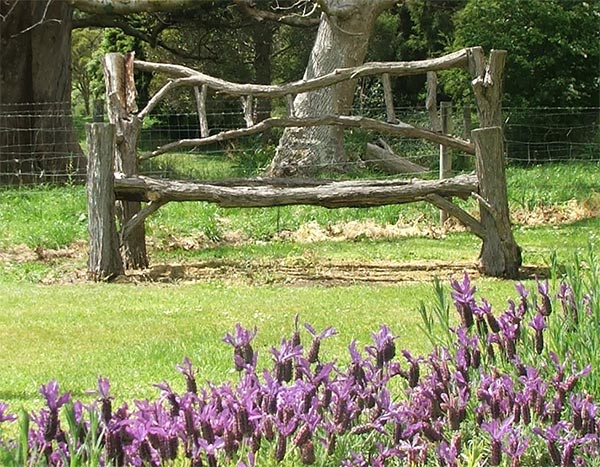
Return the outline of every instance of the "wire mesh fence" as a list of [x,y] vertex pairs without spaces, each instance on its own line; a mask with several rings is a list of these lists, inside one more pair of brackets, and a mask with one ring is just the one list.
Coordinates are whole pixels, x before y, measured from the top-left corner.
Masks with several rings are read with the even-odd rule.
[[80,181],[84,179],[85,159],[79,142],[81,136],[75,129],[70,104],[65,102],[52,102],[48,103],[16,104],[0,104],[0,183],[4,185],[35,185],[41,183],[64,183],[70,181]]
[[[74,116],[68,103],[0,105],[0,184],[4,186],[30,186],[45,183],[83,182],[85,175],[85,125],[98,118],[86,118]],[[504,108],[505,123],[506,157],[509,164],[529,164],[583,161],[600,161],[600,107],[582,108]],[[273,129],[266,135],[259,135],[240,140],[217,143],[188,151],[162,155],[144,162],[141,167],[141,173],[155,176],[191,179],[221,178],[258,175],[270,163],[282,129]],[[176,113],[153,114],[145,120],[139,144],[140,154],[146,154],[163,144],[181,139],[201,137],[197,112]],[[423,140],[407,138],[385,138],[397,154],[426,168],[425,176],[438,174],[439,146]],[[367,142],[375,141],[378,136],[357,129],[347,129],[346,134],[346,147],[349,158],[336,168],[329,165],[320,168],[330,170],[341,169],[354,173],[366,166],[360,157]],[[207,115],[211,134],[245,126],[243,111],[228,108],[213,108]],[[477,127],[476,112],[455,107],[452,116],[452,134],[467,137],[470,126]],[[429,127],[429,116],[426,108],[396,108],[396,115],[402,122],[425,127]],[[355,107],[355,114],[385,120],[385,107]],[[472,158],[454,151],[454,170],[471,170],[473,166]]]

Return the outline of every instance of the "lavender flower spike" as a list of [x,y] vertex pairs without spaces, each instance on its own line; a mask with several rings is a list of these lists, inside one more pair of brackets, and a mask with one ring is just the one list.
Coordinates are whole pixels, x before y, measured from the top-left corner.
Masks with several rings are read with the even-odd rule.
[[8,404],[0,402],[0,423],[5,422],[12,422],[16,420],[17,419],[16,415],[7,412],[8,408]]
[[538,355],[542,353],[544,345],[543,336],[543,331],[547,326],[544,316],[540,312],[530,321],[529,325],[535,330],[535,350]]
[[476,290],[475,286],[471,287],[471,283],[468,275],[465,270],[462,283],[455,280],[451,281],[451,286],[454,291],[450,294],[454,300],[455,305],[462,319],[462,324],[469,329],[474,323],[473,316],[473,310],[475,305],[474,294]]
[[231,345],[234,347],[234,359],[235,369],[239,371],[243,370],[246,365],[253,365],[255,355],[251,343],[257,333],[256,325],[252,331],[251,331],[242,327],[239,323],[236,323],[234,334],[228,333],[226,335],[222,340],[222,341]]

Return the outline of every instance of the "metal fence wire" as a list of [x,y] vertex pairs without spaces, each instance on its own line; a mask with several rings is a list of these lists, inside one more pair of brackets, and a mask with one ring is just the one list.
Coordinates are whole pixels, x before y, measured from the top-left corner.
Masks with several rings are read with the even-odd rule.
[[4,185],[34,185],[42,183],[63,183],[71,181],[80,181],[84,179],[85,158],[79,142],[80,135],[74,130],[72,113],[69,102],[51,102],[49,103],[12,104],[0,104],[0,183]]
[[[97,119],[74,116],[68,103],[36,103],[30,104],[0,105],[0,185],[27,186],[42,184],[80,183],[85,179],[85,124]],[[584,161],[600,162],[600,107],[581,108],[504,108],[506,157],[509,164],[530,164]],[[217,178],[235,175],[251,175],[269,163],[278,134],[275,130],[270,138],[255,137],[250,140],[233,141],[200,148],[181,154],[160,156],[142,165],[142,173],[166,177],[176,176],[182,178]],[[139,148],[141,154],[146,153],[163,144],[185,138],[198,138],[200,134],[198,117],[195,112],[183,113],[154,114],[144,122]],[[423,165],[433,172],[437,171],[439,146],[425,141],[403,138],[387,140],[403,157]],[[211,134],[244,126],[243,113],[233,111],[229,108],[212,108],[207,116]],[[429,116],[425,108],[396,108],[396,115],[403,122],[428,127]],[[465,114],[471,117],[473,127],[477,127],[476,114],[454,107],[452,116],[453,135],[466,136]],[[348,152],[360,152],[369,136],[355,130],[347,130]],[[368,108],[361,106],[354,109],[355,114],[385,119],[385,107]],[[360,159],[350,157],[350,164],[361,164]],[[458,163],[456,169],[469,168]],[[457,161],[463,157],[455,153]]]

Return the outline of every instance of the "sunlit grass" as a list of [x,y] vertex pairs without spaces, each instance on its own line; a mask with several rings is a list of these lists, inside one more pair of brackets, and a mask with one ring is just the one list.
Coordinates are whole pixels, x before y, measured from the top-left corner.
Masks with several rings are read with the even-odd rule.
[[[269,348],[293,332],[295,315],[299,314],[301,326],[307,321],[319,330],[333,325],[340,333],[323,343],[323,357],[347,359],[347,345],[355,338],[362,345],[370,342],[370,334],[386,322],[399,337],[399,345],[418,353],[428,351],[429,345],[417,330],[419,302],[432,300],[432,285],[427,284],[379,287],[360,286],[344,287],[309,287],[305,288],[228,286],[220,284],[205,284],[169,286],[100,285],[54,286],[50,287],[21,284],[1,284],[0,289],[0,340],[3,349],[0,364],[0,399],[16,404],[35,405],[40,403],[39,386],[52,379],[58,379],[64,389],[80,395],[93,388],[99,375],[109,377],[116,395],[127,400],[157,395],[151,384],[167,380],[174,382],[174,387],[182,387],[183,382],[173,367],[188,355],[200,370],[199,380],[221,381],[233,377],[231,349],[219,340],[239,322],[248,327],[258,326],[257,346],[264,366],[270,366]],[[478,284],[487,298],[502,306],[514,288],[510,282],[482,280]]]

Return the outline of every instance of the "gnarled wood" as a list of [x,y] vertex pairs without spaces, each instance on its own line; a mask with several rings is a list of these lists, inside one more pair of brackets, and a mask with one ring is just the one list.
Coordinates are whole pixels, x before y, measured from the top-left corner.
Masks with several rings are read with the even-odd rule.
[[160,200],[161,202],[178,201],[203,201],[215,203],[224,207],[268,207],[290,205],[315,205],[329,208],[350,207],[364,207],[406,203],[427,199],[431,195],[466,197],[478,188],[476,176],[463,175],[450,179],[429,181],[415,180],[380,180],[358,181],[340,181],[305,184],[298,182],[282,186],[278,184],[270,184],[268,179],[261,185],[241,183],[237,184],[221,184],[217,182],[205,183],[182,181],[160,180],[142,176],[130,177],[116,177],[115,182],[115,192],[118,199],[136,199],[142,201]]
[[476,99],[478,111],[480,127],[484,128],[496,126],[501,127],[503,123],[501,101],[503,89],[503,75],[506,59],[507,52],[504,50],[492,50],[490,54],[489,62],[486,63],[485,56],[481,48],[472,48],[469,54],[469,68],[473,77],[472,86]]
[[197,107],[198,116],[199,120],[200,134],[201,137],[205,137],[209,136],[209,130],[206,109],[206,101],[208,89],[207,85],[204,85],[200,87],[194,87],[194,91]]
[[191,87],[205,84],[216,91],[233,96],[243,96],[252,95],[256,97],[282,97],[289,94],[294,95],[307,92],[353,79],[387,73],[394,76],[405,76],[425,73],[429,71],[439,71],[454,68],[463,68],[467,66],[467,53],[469,49],[463,49],[456,52],[437,58],[418,61],[404,62],[371,62],[357,67],[337,69],[327,74],[315,78],[279,85],[239,84],[213,77],[184,66],[135,60],[135,66],[138,70],[158,73],[162,73],[176,80],[177,84]]
[[426,197],[426,201],[427,201],[460,221],[471,232],[483,240],[485,240],[487,236],[485,228],[478,220],[462,209],[450,201],[437,194],[433,194]]
[[434,71],[428,71],[427,74],[427,85],[426,83],[427,90],[426,107],[428,111],[431,125],[431,129],[436,132],[441,132],[442,130],[440,120],[438,115],[437,102],[437,86],[438,82],[437,75]]
[[[141,129],[141,120],[133,113],[137,111],[135,86],[133,76],[133,53],[126,56],[115,53],[105,55],[103,62],[108,102],[108,111],[109,121],[116,125],[117,137],[117,146],[115,156],[115,169],[128,175],[134,175],[138,173],[137,160],[137,144]],[[126,239],[122,239],[126,266],[138,269],[148,267],[148,262],[145,241],[145,228],[141,223]],[[119,202],[117,206],[121,226],[123,226],[140,211],[141,207],[138,202]]]
[[480,185],[479,192],[484,201],[480,201],[480,211],[481,223],[487,233],[483,243],[480,258],[480,265],[483,272],[487,275],[499,277],[516,278],[521,264],[521,251],[513,236],[509,214],[503,148],[503,133],[501,127],[492,127],[473,130],[472,134],[475,145],[477,170]]
[[272,128],[299,127],[304,127],[320,125],[332,125],[344,127],[360,128],[396,136],[420,138],[461,150],[467,153],[474,154],[474,147],[472,143],[453,137],[437,133],[427,129],[417,127],[401,122],[394,124],[385,123],[371,118],[355,116],[342,116],[328,115],[323,117],[303,118],[269,118],[251,127],[226,131],[206,138],[192,139],[185,139],[164,145],[153,152],[140,158],[142,161],[165,153],[183,148],[195,147],[242,137],[260,133]]
[[384,147],[382,147],[367,142],[366,152],[362,159],[368,164],[387,174],[400,174],[404,173],[415,174],[427,172],[426,168],[396,154],[386,143]]
[[113,124],[95,123],[86,126],[88,150],[87,181],[88,234],[89,234],[88,276],[95,281],[109,280],[123,273],[123,265],[119,250],[119,244],[115,221],[115,194],[113,188],[114,178],[113,174],[114,170],[113,165],[115,142],[115,128]]
[[390,77],[388,73],[384,73],[382,76],[382,82],[384,93],[384,97],[386,108],[387,122],[392,124],[397,123],[397,119],[395,113],[395,109],[394,105],[391,81]]

